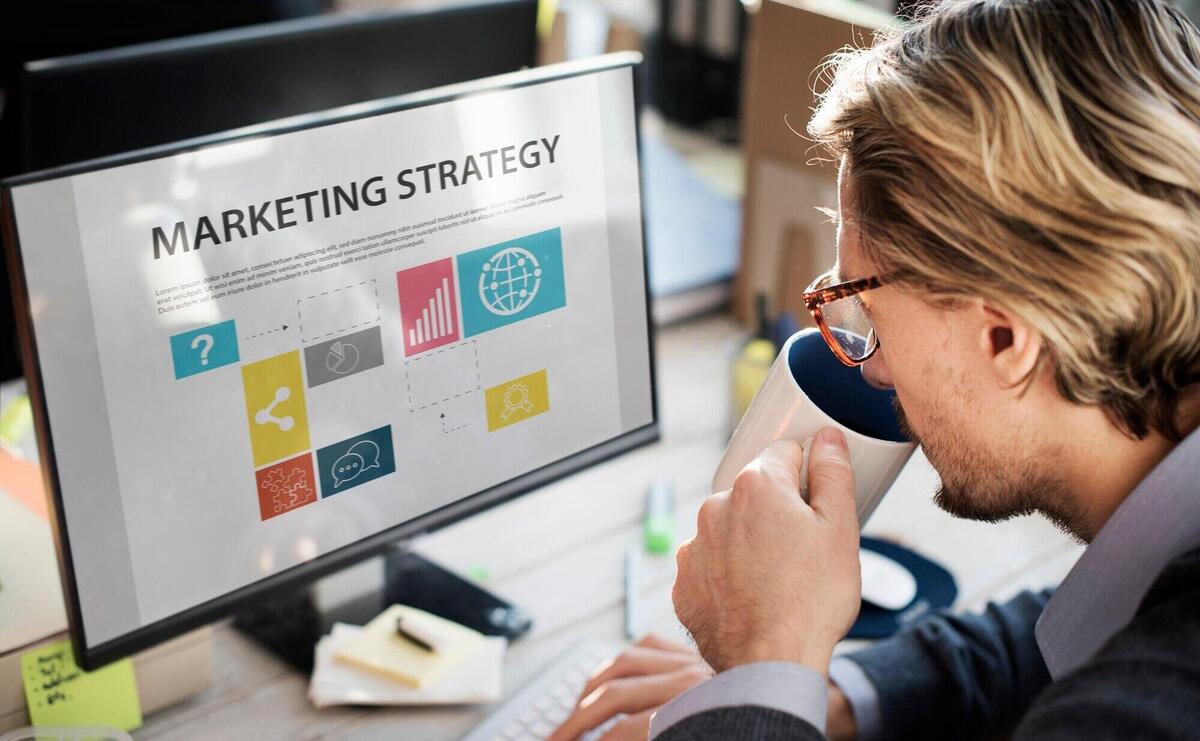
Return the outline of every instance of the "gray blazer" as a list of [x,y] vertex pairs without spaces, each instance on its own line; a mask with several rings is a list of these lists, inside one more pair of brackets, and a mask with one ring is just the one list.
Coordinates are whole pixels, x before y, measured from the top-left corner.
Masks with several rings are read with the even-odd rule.
[[[1200,739],[1200,548],[1174,559],[1158,576],[1131,621],[1086,662],[1052,682],[1034,639],[1034,626],[1051,592],[1025,593],[1002,605],[990,605],[982,615],[935,614],[900,634],[852,656],[878,691],[885,737],[899,739],[970,739],[1011,733],[1013,739]],[[657,738],[666,741],[693,739],[822,739],[825,735],[805,719],[775,709],[752,705],[716,708],[689,716],[665,729]]]

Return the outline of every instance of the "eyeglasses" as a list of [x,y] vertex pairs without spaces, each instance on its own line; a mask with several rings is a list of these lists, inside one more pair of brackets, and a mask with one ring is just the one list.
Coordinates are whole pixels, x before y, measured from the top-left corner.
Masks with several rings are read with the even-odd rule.
[[874,327],[866,314],[859,294],[883,286],[887,279],[878,276],[859,279],[833,285],[834,275],[831,271],[818,276],[803,294],[803,300],[829,347],[843,364],[853,367],[865,363],[880,346]]

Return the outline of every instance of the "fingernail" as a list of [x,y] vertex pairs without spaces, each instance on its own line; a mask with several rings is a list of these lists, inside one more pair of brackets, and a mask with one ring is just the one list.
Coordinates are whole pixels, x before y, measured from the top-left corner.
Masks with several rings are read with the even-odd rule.
[[841,431],[831,427],[822,429],[817,435],[815,439],[816,444],[835,447],[843,451],[847,451],[847,446],[845,437]]

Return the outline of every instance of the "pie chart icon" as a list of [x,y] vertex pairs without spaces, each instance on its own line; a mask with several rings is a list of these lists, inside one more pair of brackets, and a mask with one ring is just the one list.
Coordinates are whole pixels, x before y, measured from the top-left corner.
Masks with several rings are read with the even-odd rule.
[[326,359],[326,366],[329,371],[339,375],[343,375],[353,372],[357,367],[360,360],[360,353],[357,347],[352,343],[339,341],[330,346]]

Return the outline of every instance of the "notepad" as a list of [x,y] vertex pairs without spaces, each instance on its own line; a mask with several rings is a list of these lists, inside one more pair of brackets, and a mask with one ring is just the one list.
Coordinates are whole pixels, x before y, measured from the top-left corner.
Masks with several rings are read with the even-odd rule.
[[[337,660],[374,672],[418,689],[425,689],[455,665],[481,648],[485,637],[478,632],[426,612],[403,605],[394,605],[365,625],[356,637],[334,653]],[[444,637],[444,648],[436,652],[427,650],[396,633],[397,618],[424,623]]]
[[105,725],[132,731],[143,723],[132,661],[124,659],[92,672],[85,672],[77,666],[69,639],[36,648],[21,656],[21,669],[30,719],[33,725],[73,726],[78,725],[96,726]]
[[372,672],[334,660],[334,655],[359,636],[362,627],[338,623],[334,625],[331,633],[320,640],[316,648],[314,669],[309,688],[309,697],[316,708],[345,704],[362,705],[440,705],[496,702],[501,697],[503,689],[503,660],[508,641],[500,637],[485,637],[480,648],[459,662],[425,689],[418,689]]

